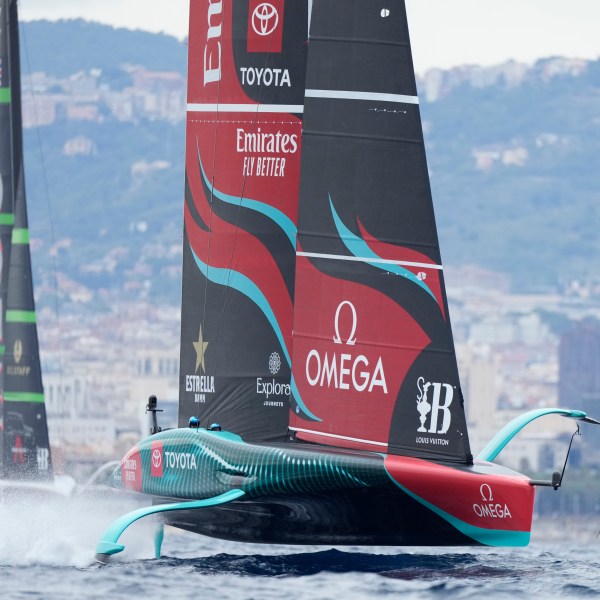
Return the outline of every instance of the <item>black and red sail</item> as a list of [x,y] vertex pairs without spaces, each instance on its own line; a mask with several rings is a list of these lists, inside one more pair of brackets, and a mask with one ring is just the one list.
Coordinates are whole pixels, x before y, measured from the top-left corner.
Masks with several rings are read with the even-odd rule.
[[204,426],[214,421],[252,441],[283,441],[286,437],[289,412],[295,251],[303,105],[308,29],[308,3],[279,0],[202,0],[192,2],[190,16],[183,281],[180,386],[180,425],[185,425],[190,416],[198,416]]
[[347,0],[342,11],[339,3],[317,0],[313,4],[307,69],[300,193],[294,318],[291,427],[300,439],[331,445],[463,462],[471,459],[435,223],[404,1]]

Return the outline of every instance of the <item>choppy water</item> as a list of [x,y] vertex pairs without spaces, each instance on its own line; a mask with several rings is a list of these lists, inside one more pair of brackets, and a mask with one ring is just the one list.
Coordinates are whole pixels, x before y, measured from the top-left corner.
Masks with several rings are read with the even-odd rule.
[[167,528],[162,559],[154,560],[152,542],[154,524],[141,522],[134,525],[122,538],[126,551],[104,566],[93,563],[94,547],[100,535],[110,520],[128,508],[127,504],[88,499],[50,505],[28,500],[14,505],[0,505],[0,599],[5,600],[43,600],[141,598],[145,600],[203,598],[268,600],[282,597],[302,600],[372,598],[383,597],[408,599],[437,597],[450,598],[559,598],[600,596],[600,542],[594,535],[570,537],[568,528],[556,521],[555,533],[565,535],[562,543],[534,540],[527,549],[368,548],[364,547],[332,548],[253,545],[218,541]]

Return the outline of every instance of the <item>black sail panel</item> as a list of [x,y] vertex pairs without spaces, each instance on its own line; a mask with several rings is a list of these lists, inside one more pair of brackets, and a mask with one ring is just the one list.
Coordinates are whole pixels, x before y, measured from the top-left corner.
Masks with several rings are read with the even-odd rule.
[[334,445],[463,462],[471,459],[432,202],[404,1],[347,0],[342,11],[337,2],[314,0],[308,58],[301,171],[292,372],[293,412],[291,427],[300,439]]
[[290,393],[292,312],[301,133],[308,30],[308,3],[304,1],[215,0],[190,3],[190,17],[183,268],[179,424],[184,427],[191,416],[198,416],[203,427],[215,422],[253,442],[283,441],[287,433]]
[[[6,278],[6,290],[3,294],[5,302],[3,311],[5,352],[3,368],[4,434],[3,444],[4,464],[4,477],[9,478],[36,478],[47,479],[53,477],[42,381],[34,301],[23,163],[21,96],[17,2],[9,1],[2,6],[8,20],[8,64],[3,69],[8,68],[10,86],[10,142],[11,161],[10,190],[14,207],[14,222],[11,233],[10,253],[8,259],[8,274]],[[2,152],[7,147],[2,141]]]

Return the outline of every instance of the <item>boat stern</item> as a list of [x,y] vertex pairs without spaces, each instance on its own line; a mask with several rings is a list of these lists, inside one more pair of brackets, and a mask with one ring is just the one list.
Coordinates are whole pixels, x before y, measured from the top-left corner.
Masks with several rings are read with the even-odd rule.
[[491,546],[525,546],[529,543],[532,523],[535,491],[528,478],[518,473],[491,463],[480,461],[471,466],[451,466],[409,457],[388,455],[385,460],[386,471],[396,486],[413,499],[446,521],[475,543]]

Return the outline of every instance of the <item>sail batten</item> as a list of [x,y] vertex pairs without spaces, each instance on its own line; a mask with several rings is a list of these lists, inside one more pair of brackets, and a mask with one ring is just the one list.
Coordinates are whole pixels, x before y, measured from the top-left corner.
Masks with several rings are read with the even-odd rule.
[[44,394],[29,393],[23,392],[4,392],[4,402],[22,402],[43,403],[45,402],[45,398]]
[[405,104],[419,104],[419,100],[417,96],[397,94],[382,93],[354,90],[320,89],[307,89],[305,93],[308,98],[320,98],[344,100],[359,100]]
[[329,137],[344,138],[360,140],[386,140],[390,142],[413,144],[418,145],[422,145],[421,141],[417,139],[410,139],[405,137],[395,136],[374,136],[362,133],[326,131],[304,130],[303,135],[304,138],[311,136],[318,138],[319,137]]
[[370,440],[357,438],[323,432],[309,429],[290,426],[290,430],[298,433],[302,433],[316,436],[317,439],[322,438],[328,438],[331,440],[336,440],[348,442],[353,442],[370,446],[379,446],[383,448],[387,448],[387,442]]
[[309,40],[317,42],[340,43],[352,43],[353,45],[360,44],[371,44],[379,46],[387,45],[405,48],[409,48],[410,47],[409,43],[395,40],[386,40],[367,38],[358,38],[338,37],[319,35],[311,35]]
[[302,104],[291,105],[281,104],[273,104],[223,103],[192,103],[187,105],[187,109],[188,113],[218,112],[233,113],[277,113],[300,114],[305,110]]
[[377,263],[430,269],[443,270],[443,266],[436,264],[412,262],[389,259],[354,256],[328,254],[305,252],[299,251],[296,255],[311,258],[323,258],[335,260],[344,260],[362,262],[373,262]]

